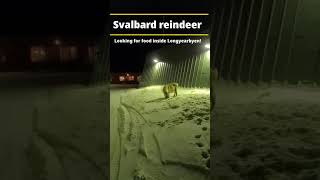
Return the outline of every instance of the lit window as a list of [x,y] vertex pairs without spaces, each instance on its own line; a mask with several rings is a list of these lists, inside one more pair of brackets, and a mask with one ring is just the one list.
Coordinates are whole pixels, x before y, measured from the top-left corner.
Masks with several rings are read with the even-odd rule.
[[128,76],[128,80],[130,81],[134,81],[134,76]]
[[45,61],[46,59],[46,52],[45,48],[38,46],[40,47],[31,47],[30,51],[31,61],[32,62],[38,62]]
[[125,81],[125,77],[123,76],[119,76],[119,80],[121,81]]

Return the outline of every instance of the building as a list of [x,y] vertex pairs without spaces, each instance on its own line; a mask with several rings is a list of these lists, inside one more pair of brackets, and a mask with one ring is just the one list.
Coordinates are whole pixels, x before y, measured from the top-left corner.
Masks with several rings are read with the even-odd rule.
[[141,78],[141,77],[140,73],[127,72],[125,73],[112,73],[111,82],[113,84],[138,84]]
[[11,71],[28,70],[37,69],[40,65],[42,69],[43,68],[50,67],[50,68],[55,67],[57,68],[66,66],[72,64],[78,68],[83,65],[84,66],[88,65],[93,64],[96,54],[96,46],[97,42],[95,40],[83,38],[45,37],[41,38],[9,38],[11,39],[0,38],[0,65],[1,63],[0,71]]

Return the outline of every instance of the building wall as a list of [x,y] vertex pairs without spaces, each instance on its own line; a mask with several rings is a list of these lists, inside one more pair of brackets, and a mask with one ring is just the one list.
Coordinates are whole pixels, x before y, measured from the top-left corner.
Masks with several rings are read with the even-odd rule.
[[212,67],[217,67],[223,80],[228,80],[246,82],[270,82],[274,81],[296,83],[299,81],[313,81],[320,82],[320,15],[318,11],[320,8],[320,1],[316,0],[227,0],[221,3],[220,8],[216,9],[212,16],[211,40],[212,58]]
[[[166,84],[171,82],[175,82],[179,83],[179,86],[186,87],[210,88],[210,51],[204,48],[203,45],[198,46],[192,45],[185,46],[179,45],[176,46],[172,46],[165,48],[152,52],[146,57],[146,61],[142,75],[141,83],[139,83],[143,86],[156,85],[161,85]],[[158,63],[152,62],[155,58],[159,61]]]
[[1,40],[0,45],[0,56],[6,58],[5,63],[10,64],[16,64],[20,65],[34,63],[45,63],[49,62],[60,63],[75,61],[83,63],[93,63],[96,55],[96,45],[94,41],[90,41],[74,40],[73,41],[69,40],[60,41],[59,40],[60,44],[55,44],[49,39],[33,39],[29,41],[25,39],[16,39],[12,40]]

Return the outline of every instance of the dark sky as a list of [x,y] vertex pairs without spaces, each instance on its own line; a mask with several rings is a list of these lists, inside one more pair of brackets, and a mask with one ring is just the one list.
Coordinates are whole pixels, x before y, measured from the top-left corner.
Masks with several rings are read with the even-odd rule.
[[[110,8],[112,13],[144,13],[148,12],[153,13],[166,13],[170,12],[179,13],[212,13],[215,0],[160,0],[142,0],[138,1],[128,0],[111,0]],[[144,63],[146,54],[153,50],[162,47],[158,45],[118,45],[120,44],[115,45],[111,42],[110,56],[111,58],[111,72],[121,72],[126,71],[141,72],[143,68]]]
[[61,1],[57,0],[53,1],[28,1],[16,2],[7,0],[9,1],[0,1],[0,20],[1,24],[0,33],[1,36],[26,36],[59,35],[86,36],[96,36],[104,33],[108,8],[108,3],[105,1],[79,1],[71,0]]
[[174,13],[181,12],[194,12],[192,13],[206,12],[212,8],[209,7],[213,7],[217,0],[162,0],[135,0],[137,1],[131,0],[111,0],[111,5],[110,7],[112,12],[116,12],[120,13],[121,12],[176,12]]

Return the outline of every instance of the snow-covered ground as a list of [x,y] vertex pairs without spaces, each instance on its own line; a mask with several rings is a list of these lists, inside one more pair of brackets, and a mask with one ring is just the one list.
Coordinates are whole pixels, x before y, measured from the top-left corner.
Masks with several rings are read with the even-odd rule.
[[214,112],[213,127],[211,135],[212,139],[211,143],[213,151],[212,163],[213,175],[212,179],[217,180],[314,180],[320,179],[320,89],[309,87],[260,87],[244,85],[226,85],[216,84],[217,103]]
[[210,114],[209,89],[189,89],[179,88],[177,97],[164,98],[161,86],[150,86],[152,87],[124,89],[114,88],[111,89],[111,122],[110,126],[111,136],[111,153],[110,151],[111,180],[125,180],[129,179],[140,180],[202,180],[209,179],[210,157]]
[[[314,180],[320,179],[320,89],[309,87],[262,87],[243,85],[228,85],[216,84],[217,101],[212,120],[211,138],[210,139],[209,89],[179,89],[177,97],[164,99],[159,85],[145,88],[112,88],[111,93],[110,152],[111,180],[178,180],[209,179],[209,162],[211,158],[212,179],[217,180]],[[21,180],[35,180],[43,178],[50,180],[64,179],[91,180],[105,179],[108,167],[108,137],[107,126],[108,91],[106,86],[96,87],[79,87],[16,89],[2,88],[0,95],[1,122],[0,151],[0,179]]]
[[61,87],[15,88],[2,88],[0,92],[1,131],[0,140],[0,157],[1,161],[0,168],[0,180],[38,180],[42,179],[51,180],[101,180],[106,179],[108,166],[108,146],[107,117],[108,91],[107,86],[94,87],[74,86],[65,86]]

